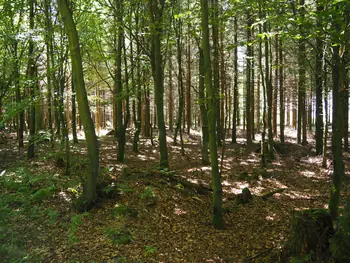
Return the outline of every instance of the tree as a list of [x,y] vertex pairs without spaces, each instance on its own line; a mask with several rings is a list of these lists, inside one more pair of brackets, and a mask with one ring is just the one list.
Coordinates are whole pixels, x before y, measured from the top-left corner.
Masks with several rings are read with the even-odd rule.
[[164,105],[163,101],[164,97],[164,90],[163,61],[161,49],[161,39],[163,30],[162,23],[163,15],[165,4],[165,0],[160,0],[160,6],[157,0],[149,0],[149,5],[151,21],[151,57],[152,73],[154,81],[155,100],[156,104],[157,115],[159,134],[160,165],[160,168],[169,168],[168,157],[168,153],[166,141],[166,132],[164,118]]
[[[34,55],[34,42],[31,36],[29,40],[28,55],[28,59],[27,76],[30,82],[29,86],[31,103],[30,110],[30,115],[29,130],[30,128],[29,137],[27,155],[27,159],[33,158],[35,153],[35,135],[36,127],[35,122],[36,124],[35,113],[35,95],[36,83],[35,77],[36,67],[36,63]],[[34,15],[35,17],[34,8],[34,0],[29,0],[29,26],[30,30],[34,30]]]
[[222,212],[222,188],[218,165],[217,144],[216,128],[217,120],[217,98],[215,88],[213,85],[212,80],[211,64],[210,53],[208,16],[209,16],[208,6],[208,2],[205,0],[201,0],[201,14],[202,36],[203,57],[205,77],[205,85],[207,94],[208,108],[208,118],[209,140],[210,156],[212,172],[213,202],[213,213],[212,222],[215,228],[220,229],[224,228],[224,224]]
[[93,122],[91,116],[85,86],[82,63],[78,33],[72,16],[72,12],[69,8],[67,0],[58,0],[58,5],[68,38],[71,60],[73,71],[73,81],[77,96],[78,107],[80,114],[81,121],[83,125],[87,144],[89,163],[87,177],[84,186],[83,193],[78,202],[77,203],[77,209],[80,211],[88,210],[92,205],[96,198],[96,185],[99,172],[99,153],[96,134]]

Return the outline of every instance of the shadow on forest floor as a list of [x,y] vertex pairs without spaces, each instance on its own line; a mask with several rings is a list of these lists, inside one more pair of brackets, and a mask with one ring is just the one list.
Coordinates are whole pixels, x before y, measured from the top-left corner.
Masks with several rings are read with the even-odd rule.
[[[116,162],[116,146],[112,136],[100,137],[101,178],[108,183],[103,189],[109,198],[105,198],[86,214],[78,215],[71,208],[71,204],[81,191],[81,181],[85,176],[87,164],[85,142],[72,146],[72,167],[70,176],[64,176],[64,169],[57,166],[56,158],[65,158],[62,154],[50,149],[48,145],[40,145],[38,156],[31,162],[24,161],[24,153],[17,153],[16,148],[1,150],[2,170],[6,169],[1,179],[2,217],[7,219],[8,225],[0,231],[3,238],[10,233],[21,233],[22,237],[0,249],[0,255],[5,255],[8,259],[27,256],[27,262],[226,262],[272,262],[270,249],[278,249],[288,237],[292,211],[310,208],[326,208],[330,191],[331,163],[327,169],[321,168],[322,158],[314,154],[311,146],[300,146],[290,143],[276,144],[275,160],[269,164],[265,173],[261,173],[258,142],[248,147],[240,137],[237,144],[230,144],[228,139],[225,148],[222,171],[224,217],[226,229],[218,232],[211,225],[211,181],[210,166],[201,165],[200,146],[200,137],[196,134],[185,136],[185,156],[181,156],[180,145],[173,146],[171,133],[168,139],[170,171],[157,172],[159,156],[157,146],[152,146],[149,139],[141,138],[138,153],[132,153],[132,138],[128,135],[125,163]],[[255,197],[249,204],[236,205],[235,198],[247,186]],[[284,190],[267,199],[260,198],[265,194],[283,188]],[[346,171],[349,171],[350,155],[345,153]],[[345,184],[343,194],[349,193],[349,184]],[[220,147],[219,158],[223,154]]]

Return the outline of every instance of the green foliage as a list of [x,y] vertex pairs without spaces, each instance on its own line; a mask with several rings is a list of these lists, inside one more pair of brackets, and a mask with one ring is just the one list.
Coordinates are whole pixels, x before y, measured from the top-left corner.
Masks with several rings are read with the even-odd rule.
[[81,219],[89,215],[86,211],[85,213],[81,214],[74,215],[71,220],[71,222],[68,231],[67,230],[68,236],[68,242],[70,246],[71,246],[79,241],[76,235],[76,231],[77,232],[80,225],[82,225],[82,223]]
[[145,246],[145,250],[144,255],[146,256],[154,254],[157,252],[157,248],[156,248],[152,246]]
[[54,224],[54,223],[59,215],[59,212],[57,210],[53,209],[54,210],[49,210],[48,209],[47,214],[49,218],[49,224],[52,224],[50,225]]
[[130,233],[128,230],[116,228],[106,228],[104,231],[104,235],[110,239],[113,243],[123,245],[128,244],[132,242],[132,238]]
[[136,209],[131,208],[124,206],[126,205],[121,204],[117,204],[117,205],[112,211],[113,216],[118,217],[129,216],[133,217],[137,217],[138,213]]
[[140,199],[154,198],[156,197],[153,191],[153,188],[151,187],[147,187],[140,196],[142,198]]
[[289,263],[303,263],[312,262],[313,255],[312,251],[311,253],[298,257],[294,257],[290,259]]
[[129,193],[133,191],[133,189],[129,187],[126,183],[120,183],[122,184],[118,184],[118,188],[121,193]]
[[343,263],[349,262],[350,254],[350,199],[349,197],[348,203],[345,210],[343,215],[339,217],[339,224],[338,229],[337,231],[329,241],[330,243],[330,251],[332,255],[338,262]]
[[51,197],[53,197],[52,196],[56,190],[56,188],[55,186],[51,186],[47,188],[42,188],[35,192],[32,196],[32,200],[35,202],[41,202]]

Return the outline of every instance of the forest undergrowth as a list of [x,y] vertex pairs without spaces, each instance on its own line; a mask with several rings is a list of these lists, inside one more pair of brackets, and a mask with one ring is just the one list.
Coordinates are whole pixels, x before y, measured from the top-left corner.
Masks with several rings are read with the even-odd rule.
[[[291,142],[275,144],[275,159],[264,169],[260,168],[259,144],[245,145],[242,141],[236,145],[226,141],[221,174],[224,193],[223,198],[225,230],[215,230],[211,224],[211,183],[210,166],[201,165],[200,146],[200,137],[195,135],[185,136],[185,156],[181,156],[181,148],[172,144],[172,134],[168,134],[168,139],[170,170],[157,170],[159,156],[156,139],[153,147],[149,139],[141,138],[139,152],[132,152],[132,137],[126,145],[126,158],[123,164],[116,161],[117,150],[112,136],[100,136],[101,172],[98,191],[100,197],[92,210],[79,215],[72,208],[72,203],[82,191],[82,182],[86,168],[86,150],[84,141],[72,146],[70,175],[65,175],[64,155],[52,150],[49,144],[39,144],[37,157],[29,162],[25,160],[25,154],[18,151],[16,147],[0,149],[1,164],[0,171],[0,256],[4,262],[275,262],[281,249],[289,236],[292,211],[312,208],[327,208],[333,166],[329,159],[327,168],[321,168],[322,156],[316,156],[311,142],[308,146],[301,146]],[[343,153],[347,173],[342,194],[342,207],[349,192],[349,178],[350,154]],[[245,187],[250,189],[253,199],[244,205],[237,202],[237,197]],[[221,147],[218,151],[221,159]]]

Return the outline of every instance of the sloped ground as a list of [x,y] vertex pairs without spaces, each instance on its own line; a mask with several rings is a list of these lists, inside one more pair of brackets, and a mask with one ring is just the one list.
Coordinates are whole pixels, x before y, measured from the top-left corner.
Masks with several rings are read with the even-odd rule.
[[[330,190],[331,164],[328,169],[321,168],[322,158],[314,156],[311,148],[288,143],[283,145],[283,149],[276,152],[276,159],[268,168],[268,175],[261,176],[259,168],[259,156],[256,152],[258,145],[247,147],[242,144],[232,145],[227,141],[223,163],[222,180],[224,191],[224,201],[226,230],[217,231],[211,225],[211,194],[207,191],[198,191],[202,188],[208,190],[211,182],[210,167],[201,165],[200,155],[199,136],[185,137],[185,156],[181,156],[180,147],[172,145],[172,140],[169,136],[170,171],[159,173],[156,169],[158,162],[158,149],[152,146],[149,140],[141,139],[139,154],[132,153],[131,138],[127,144],[125,165],[116,162],[116,147],[112,138],[108,136],[101,138],[101,171],[105,180],[110,183],[104,190],[109,193],[114,191],[118,194],[100,201],[98,205],[86,214],[78,215],[71,209],[72,201],[82,188],[79,184],[85,172],[84,147],[83,143],[74,147],[72,174],[68,177],[63,175],[65,169],[56,167],[57,154],[51,153],[47,146],[40,146],[41,151],[37,159],[28,164],[20,160],[7,171],[1,182],[2,198],[17,193],[19,189],[11,189],[6,181],[18,177],[18,167],[26,167],[27,171],[21,172],[31,179],[28,188],[29,201],[13,202],[8,204],[9,209],[1,214],[12,213],[7,219],[8,227],[13,235],[13,253],[27,258],[27,262],[228,262],[275,262],[274,256],[288,236],[292,211],[298,209],[326,207]],[[234,199],[247,186],[255,195],[251,204],[236,205]],[[39,189],[49,189],[51,185],[55,187],[50,194],[41,199],[33,197]],[[265,201],[260,196],[271,191],[282,188],[286,189]],[[343,202],[349,190],[349,184],[344,182]],[[345,153],[346,171],[349,171],[350,156]],[[8,248],[0,250],[5,256],[9,259]],[[48,180],[40,179],[34,180],[41,174],[47,176]],[[8,235],[5,229],[0,229],[1,237]],[[126,237],[126,244],[120,244],[120,237]],[[184,179],[192,183],[189,185],[185,184]]]

